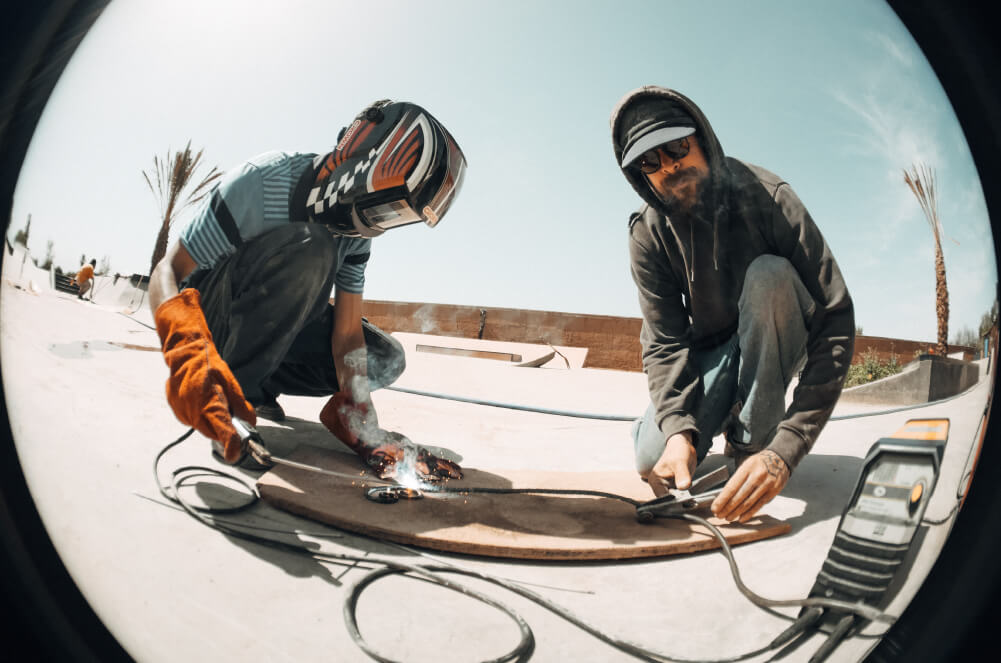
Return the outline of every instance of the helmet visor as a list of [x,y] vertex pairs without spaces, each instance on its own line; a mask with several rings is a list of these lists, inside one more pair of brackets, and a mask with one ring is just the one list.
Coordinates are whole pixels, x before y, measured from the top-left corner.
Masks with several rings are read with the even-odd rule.
[[412,208],[408,200],[406,198],[379,202],[367,206],[357,205],[357,211],[364,224],[371,228],[375,228],[383,231],[396,227],[424,221],[422,217]]

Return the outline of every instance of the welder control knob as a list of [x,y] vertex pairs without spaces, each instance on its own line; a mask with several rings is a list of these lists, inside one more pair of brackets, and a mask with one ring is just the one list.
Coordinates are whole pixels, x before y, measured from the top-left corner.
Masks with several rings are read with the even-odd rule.
[[908,503],[908,510],[911,515],[916,511],[922,500],[926,488],[924,479],[920,479],[911,487]]

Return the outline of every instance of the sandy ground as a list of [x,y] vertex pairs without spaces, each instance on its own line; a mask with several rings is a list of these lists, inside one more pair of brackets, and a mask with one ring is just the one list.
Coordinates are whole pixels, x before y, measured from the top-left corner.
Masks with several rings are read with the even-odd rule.
[[[127,316],[120,301],[91,303],[6,277],[0,295],[0,358],[15,444],[33,497],[54,545],[86,598],[119,642],[136,660],[293,661],[370,661],[349,637],[341,613],[347,589],[363,576],[356,563],[325,563],[254,544],[207,529],[160,498],[151,470],[154,454],[185,431],[164,402],[166,371],[146,309]],[[722,554],[711,552],[662,559],[611,563],[517,562],[405,549],[312,523],[261,504],[231,519],[285,540],[306,542],[318,550],[423,563],[437,560],[515,580],[569,609],[603,631],[680,657],[707,658],[737,654],[762,646],[786,627],[795,608],[769,613],[753,606],[737,591]],[[991,380],[983,378],[976,388],[947,404],[885,414],[863,406],[841,406],[782,494],[767,506],[767,513],[791,523],[791,534],[736,548],[737,560],[747,586],[771,598],[804,598],[813,584],[867,450],[877,438],[890,435],[909,418],[949,416],[953,424],[940,478],[923,527],[903,585],[886,610],[898,615],[919,587],[947,537],[957,501],[963,491]],[[632,468],[628,422],[568,418],[381,391],[374,395],[384,427],[405,431],[413,440],[450,449],[468,466],[490,469],[531,468],[572,471]],[[504,615],[461,596],[411,579],[392,577],[371,586],[358,605],[362,633],[385,654],[409,661],[471,661],[499,655],[515,644],[518,630]],[[413,353],[399,385],[417,389],[573,411],[640,415],[646,404],[645,378],[641,374],[591,369],[515,368],[498,361]],[[519,611],[535,631],[537,661],[618,661],[635,660],[534,604],[482,581],[461,579]],[[336,445],[315,431],[322,398],[281,398],[290,419],[278,425],[261,421],[261,433],[289,444]],[[166,469],[189,463],[218,467],[205,440],[196,435],[164,457]],[[878,640],[864,635],[846,640],[830,660],[859,661]],[[822,640],[814,635],[783,660],[806,661]],[[252,480],[253,472],[227,469]]]

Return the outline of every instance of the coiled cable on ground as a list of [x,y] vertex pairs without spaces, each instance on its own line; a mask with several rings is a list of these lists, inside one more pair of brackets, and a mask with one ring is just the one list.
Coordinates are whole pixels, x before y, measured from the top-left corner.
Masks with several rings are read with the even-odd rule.
[[[241,478],[210,467],[185,465],[171,472],[170,493],[160,479],[159,464],[166,452],[191,436],[195,429],[190,430],[163,448],[155,457],[153,471],[158,489],[164,498],[180,506],[191,516],[206,526],[230,536],[314,558],[318,561],[350,562],[369,572],[350,589],[343,610],[346,627],[352,639],[367,655],[381,663],[398,663],[374,649],[362,636],[356,617],[358,600],[365,589],[378,579],[394,574],[403,574],[422,579],[482,602],[503,612],[519,627],[519,643],[508,652],[484,663],[511,663],[528,661],[535,649],[534,634],[525,620],[509,606],[483,593],[443,577],[443,573],[457,573],[492,583],[532,601],[602,641],[641,660],[657,663],[733,663],[757,656],[780,647],[805,631],[821,614],[821,608],[831,608],[875,621],[891,622],[895,619],[870,606],[822,598],[783,600],[767,599],[750,590],[742,581],[730,546],[720,530],[703,518],[690,514],[681,514],[676,517],[702,525],[718,540],[738,589],[754,604],[762,608],[806,606],[810,609],[770,643],[753,651],[729,657],[713,659],[692,659],[665,654],[605,633],[556,603],[518,584],[486,574],[449,565],[436,564],[420,565],[402,563],[394,559],[310,550],[306,547],[261,536],[209,517],[214,514],[244,511],[261,501],[255,486]],[[203,507],[190,504],[182,499],[180,488],[197,477],[206,475],[222,477],[238,482],[246,488],[251,498],[247,502],[231,507]],[[473,493],[519,493],[572,494],[617,499],[635,505],[640,503],[628,497],[591,490],[545,489],[458,488],[436,492]]]

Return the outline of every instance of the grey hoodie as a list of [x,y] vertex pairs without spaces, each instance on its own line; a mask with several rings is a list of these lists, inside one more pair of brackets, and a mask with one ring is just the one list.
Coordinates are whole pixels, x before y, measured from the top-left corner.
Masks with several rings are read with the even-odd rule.
[[629,218],[631,273],[637,286],[642,316],[643,364],[656,412],[655,421],[665,437],[689,429],[696,436],[713,431],[699,431],[693,419],[702,395],[701,379],[689,352],[714,346],[727,340],[737,329],[737,305],[748,265],[758,256],[770,253],[790,260],[816,303],[808,324],[807,362],[784,418],[766,444],[793,469],[808,452],[834,409],[852,358],[854,339],[853,305],[839,269],[821,233],[790,186],[772,172],[725,155],[706,117],[690,99],[670,89],[647,85],[625,95],[612,112],[611,125],[615,159],[621,162],[624,111],[638,100],[651,97],[679,102],[697,122],[697,136],[711,170],[705,202],[692,213],[674,213],[654,192],[637,168],[625,168],[623,174],[646,203]]

